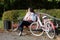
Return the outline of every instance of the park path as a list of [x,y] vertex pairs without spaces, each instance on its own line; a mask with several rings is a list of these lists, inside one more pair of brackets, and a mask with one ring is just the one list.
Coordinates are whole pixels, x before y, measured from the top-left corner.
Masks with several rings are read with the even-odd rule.
[[[29,35],[18,36],[17,34],[19,33],[16,32],[0,32],[0,40],[58,40],[56,38],[54,39],[50,39],[45,35],[44,35],[37,37],[29,34]],[[59,36],[59,38],[60,38],[60,37]]]

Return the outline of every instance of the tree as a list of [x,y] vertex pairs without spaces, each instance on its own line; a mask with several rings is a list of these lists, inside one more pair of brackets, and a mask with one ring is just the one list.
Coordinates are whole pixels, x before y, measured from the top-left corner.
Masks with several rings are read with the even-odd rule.
[[0,17],[2,17],[2,14],[4,10],[4,0],[0,0]]

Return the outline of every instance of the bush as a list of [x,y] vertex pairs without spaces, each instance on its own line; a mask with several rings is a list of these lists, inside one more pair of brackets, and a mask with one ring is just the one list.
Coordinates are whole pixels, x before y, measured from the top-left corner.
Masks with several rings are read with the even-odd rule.
[[8,20],[17,22],[19,17],[20,19],[25,15],[26,11],[27,10],[10,10],[12,11],[7,11],[3,13],[3,15],[2,20],[5,21],[3,20]]
[[[18,17],[20,17],[20,19],[24,17],[26,13],[26,10],[10,10],[12,11],[7,11],[3,13],[3,15],[2,19],[4,20],[17,21]],[[55,16],[58,18],[60,18],[60,9],[51,9],[49,10],[43,9],[41,10],[40,11],[40,12],[44,12],[50,15]]]
[[51,9],[49,10],[43,9],[39,11],[42,12],[43,12],[48,14],[52,16],[57,16],[55,17],[60,18],[60,9]]
[[5,20],[16,21],[17,21],[17,17],[19,17],[19,12],[15,10],[16,11],[13,10],[11,11],[7,11],[3,13],[3,14],[2,20],[4,21]]
[[56,16],[58,18],[60,18],[60,9],[52,9],[50,10],[46,10],[48,11],[45,13],[51,14],[49,15]]

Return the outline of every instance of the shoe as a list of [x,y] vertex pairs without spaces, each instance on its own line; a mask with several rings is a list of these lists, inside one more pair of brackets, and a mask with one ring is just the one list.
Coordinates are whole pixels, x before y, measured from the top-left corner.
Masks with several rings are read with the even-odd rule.
[[21,32],[17,35],[22,36],[22,32]]

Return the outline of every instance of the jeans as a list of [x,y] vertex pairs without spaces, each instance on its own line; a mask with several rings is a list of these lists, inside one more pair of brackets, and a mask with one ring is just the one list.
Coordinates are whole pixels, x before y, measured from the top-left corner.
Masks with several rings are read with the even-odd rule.
[[28,27],[32,22],[25,21],[23,20],[20,24],[18,28],[18,31],[19,29],[22,33],[23,30],[24,25],[25,26]]

